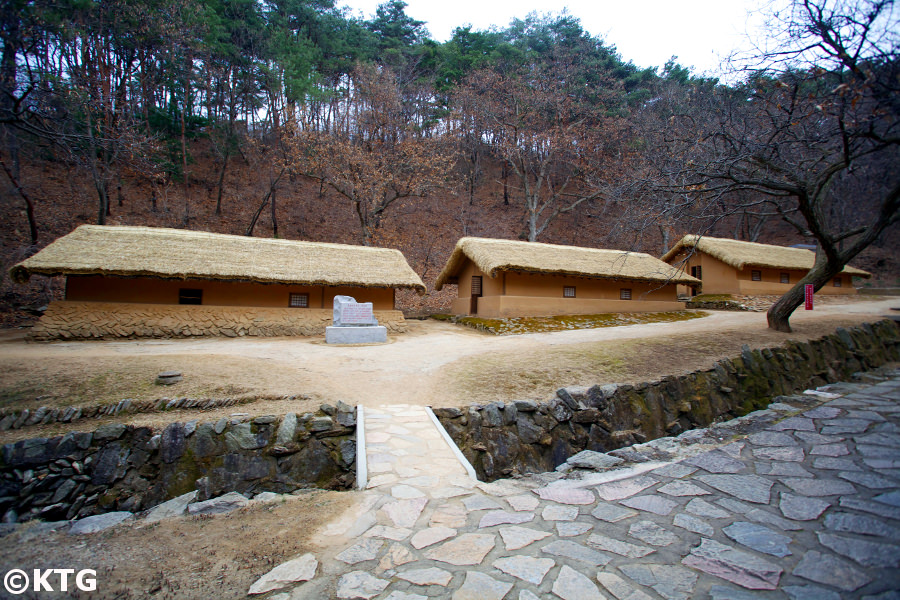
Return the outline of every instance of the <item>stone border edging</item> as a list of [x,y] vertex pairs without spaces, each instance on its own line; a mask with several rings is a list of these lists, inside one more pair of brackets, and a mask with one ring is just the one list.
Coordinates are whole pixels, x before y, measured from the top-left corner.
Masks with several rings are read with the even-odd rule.
[[[20,411],[0,409],[0,431],[15,430],[33,425],[53,423],[70,423],[81,419],[98,418],[123,414],[145,414],[180,409],[209,410],[241,405],[254,402],[259,398],[181,398],[161,398],[154,400],[144,400],[124,399],[115,403],[81,407],[72,406],[56,408],[42,406],[32,410],[27,408]],[[300,398],[301,396],[283,398],[289,400]]]
[[362,490],[366,489],[368,479],[367,474],[366,442],[365,435],[365,418],[364,407],[361,405],[357,405],[356,443],[356,485],[357,489]]
[[456,444],[449,435],[432,410],[430,406],[424,407],[426,413],[444,440],[448,445],[454,455],[461,464],[473,481],[479,481],[474,468],[462,453]]

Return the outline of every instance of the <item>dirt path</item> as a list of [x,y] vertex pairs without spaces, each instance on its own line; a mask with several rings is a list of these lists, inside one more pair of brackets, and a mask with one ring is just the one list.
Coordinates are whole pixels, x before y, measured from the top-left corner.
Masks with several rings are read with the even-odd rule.
[[[447,323],[432,321],[410,321],[410,333],[393,337],[387,346],[328,347],[321,339],[292,338],[104,341],[94,342],[26,343],[21,333],[6,332],[0,338],[0,403],[23,407],[60,404],[94,404],[128,398],[253,396],[261,399],[239,408],[254,415],[312,408],[322,402],[342,401],[372,406],[391,402],[448,406],[522,397],[543,398],[563,385],[640,381],[707,367],[720,358],[737,355],[744,342],[754,347],[783,344],[788,339],[808,339],[830,333],[837,327],[882,319],[900,299],[821,306],[812,312],[798,311],[792,320],[795,332],[787,335],[767,330],[764,313],[712,312],[705,318],[686,321],[499,337]],[[157,373],[170,368],[184,372],[185,382],[163,389],[151,383]],[[172,414],[131,417],[130,421],[171,420]],[[308,399],[285,400],[290,395]]]

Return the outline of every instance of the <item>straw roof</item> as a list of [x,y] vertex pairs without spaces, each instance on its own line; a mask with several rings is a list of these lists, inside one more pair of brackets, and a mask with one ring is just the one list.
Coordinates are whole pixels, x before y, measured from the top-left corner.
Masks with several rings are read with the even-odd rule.
[[466,237],[459,240],[445,267],[436,280],[435,289],[440,290],[444,284],[455,283],[466,259],[470,260],[483,272],[493,278],[500,271],[558,274],[593,278],[675,283],[700,283],[696,279],[647,254],[615,250],[597,249],[528,242]]
[[[694,235],[686,235],[667,253],[660,259],[670,263],[681,251],[688,251],[692,248],[709,255],[739,270],[749,266],[779,269],[791,269],[809,271],[815,264],[815,253],[807,249],[786,247],[750,242]],[[842,272],[847,274],[864,277],[871,277],[870,273],[847,265]]]
[[97,275],[132,277],[145,276],[176,279],[231,280],[271,283],[389,288],[412,288],[424,293],[426,287],[399,250],[334,244],[261,238],[162,228],[82,225],[71,233],[58,239],[33,256],[12,267],[9,274],[14,281],[24,284],[33,273],[45,275]]

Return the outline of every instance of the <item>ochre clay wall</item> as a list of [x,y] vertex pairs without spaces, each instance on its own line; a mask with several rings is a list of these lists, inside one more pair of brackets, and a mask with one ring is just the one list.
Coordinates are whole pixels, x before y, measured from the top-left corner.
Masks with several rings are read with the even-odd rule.
[[[462,315],[471,314],[471,276],[482,276],[483,297],[479,298],[477,316],[492,318],[500,317],[543,316],[573,314],[591,314],[611,312],[646,312],[680,310],[684,308],[683,303],[677,302],[675,284],[662,285],[657,283],[597,279],[548,274],[537,274],[510,272],[503,272],[492,278],[483,273],[469,260],[459,275],[458,297],[451,305],[452,314]],[[565,286],[575,287],[575,298],[567,298],[563,296]],[[632,300],[620,300],[620,292],[623,288],[631,290]]]
[[[30,338],[36,340],[76,339],[148,338],[270,336],[309,336],[324,335],[326,326],[332,325],[333,309],[319,309],[203,306],[155,304],[61,301],[52,303],[30,333]],[[376,310],[375,315],[381,325],[386,326],[391,333],[404,333],[407,327],[401,311],[393,310]]]
[[[703,252],[695,252],[687,261],[683,267],[684,273],[691,274],[691,267],[700,266],[702,270],[702,287],[699,293],[708,294],[776,295],[782,295],[794,286],[807,272],[802,270],[774,269],[749,266],[739,271],[733,267]],[[842,286],[834,287],[834,280],[815,293],[830,295],[848,295],[857,293],[852,284],[851,276],[844,274],[839,276]],[[676,267],[686,254],[681,253],[669,262]],[[751,273],[755,270],[761,271],[761,281],[753,281]],[[781,273],[789,273],[789,283],[785,284],[781,283]],[[688,293],[687,286],[679,286],[679,292]]]
[[91,301],[159,304],[178,304],[180,288],[203,289],[202,305],[218,306],[288,307],[290,293],[305,293],[309,295],[309,308],[332,309],[334,295],[345,295],[354,297],[358,302],[372,302],[374,310],[394,310],[394,289],[388,288],[333,287],[194,280],[171,280],[152,278],[128,278],[93,276],[68,276],[66,287],[66,299],[72,301]]

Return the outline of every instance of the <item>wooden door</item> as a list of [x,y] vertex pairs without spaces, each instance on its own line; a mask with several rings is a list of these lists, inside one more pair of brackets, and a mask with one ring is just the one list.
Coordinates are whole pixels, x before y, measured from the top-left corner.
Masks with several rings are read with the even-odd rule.
[[478,315],[478,298],[482,296],[482,276],[473,276],[471,283],[471,291],[470,314],[474,316]]

